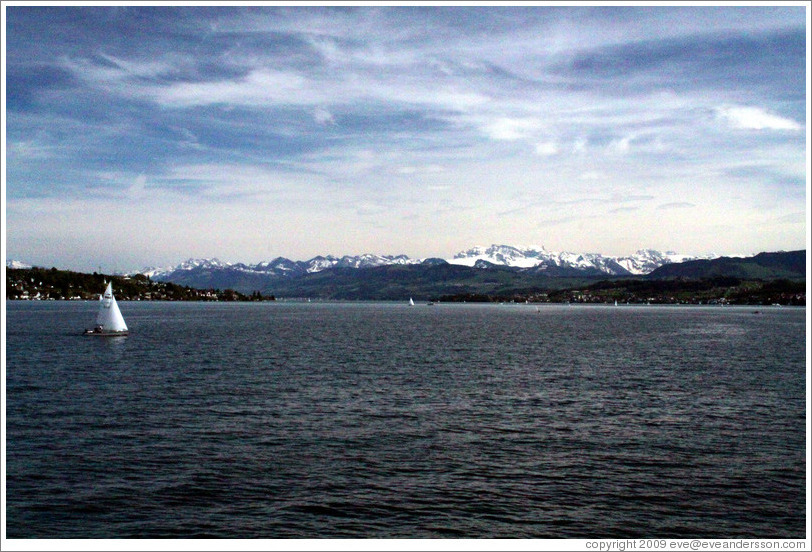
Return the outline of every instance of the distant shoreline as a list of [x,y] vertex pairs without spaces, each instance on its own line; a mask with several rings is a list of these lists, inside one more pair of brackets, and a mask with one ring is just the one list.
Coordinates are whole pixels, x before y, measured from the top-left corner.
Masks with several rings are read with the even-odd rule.
[[690,304],[697,305],[806,306],[806,279],[775,279],[767,280],[721,276],[698,278],[677,277],[667,279],[625,278],[578,281],[561,279],[538,280],[549,287],[538,286],[536,281],[514,282],[507,278],[500,284],[487,281],[492,273],[465,268],[463,276],[487,280],[442,280],[446,273],[438,269],[427,269],[441,273],[434,279],[407,278],[414,271],[370,269],[368,280],[361,280],[358,272],[353,272],[343,284],[335,282],[344,274],[336,274],[334,280],[324,279],[302,289],[284,289],[284,282],[270,283],[265,290],[245,293],[231,289],[207,288],[203,289],[169,282],[155,282],[143,275],[128,277],[78,273],[63,270],[34,268],[30,269],[8,269],[6,276],[6,299],[28,301],[96,301],[108,281],[112,280],[114,295],[118,301],[209,302],[234,302],[381,301],[408,301],[410,297],[419,302],[452,303],[607,304],[630,305],[663,304],[667,305]]
[[[615,305],[610,302],[533,302],[523,303],[499,301],[491,301],[487,302],[479,301],[438,301],[431,303],[436,306],[445,305],[483,305],[524,307],[528,308],[550,306],[632,308],[647,307],[690,307],[713,308],[750,308],[757,307],[778,309],[782,308],[805,309],[806,304],[718,303],[685,302],[681,303],[662,302],[640,303],[619,303]],[[357,299],[318,299],[310,301],[303,299],[278,299],[261,301],[261,303],[288,304],[371,304],[375,303],[396,305],[401,304],[408,306],[403,300]],[[260,301],[242,300],[227,301],[209,300],[193,300],[137,299],[135,300],[118,300],[119,303],[194,303],[209,304],[216,303],[229,304],[260,303]],[[6,302],[25,303],[90,303],[97,302],[99,299],[18,299],[6,298]],[[424,303],[417,303],[414,308],[429,306]]]

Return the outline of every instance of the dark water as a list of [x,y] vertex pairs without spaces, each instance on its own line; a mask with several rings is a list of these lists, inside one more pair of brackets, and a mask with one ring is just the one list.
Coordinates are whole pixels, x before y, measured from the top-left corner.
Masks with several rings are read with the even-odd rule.
[[736,308],[596,307],[466,305],[336,304],[250,304],[120,303],[132,335],[107,339],[78,336],[95,318],[95,303],[7,302],[7,538],[165,538],[520,537],[805,537],[805,310]]

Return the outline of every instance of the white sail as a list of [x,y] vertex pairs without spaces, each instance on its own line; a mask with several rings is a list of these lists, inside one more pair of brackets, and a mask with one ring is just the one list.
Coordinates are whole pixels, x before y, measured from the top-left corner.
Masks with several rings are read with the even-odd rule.
[[410,306],[414,306],[415,304],[412,298],[410,298],[409,301]]
[[114,297],[112,291],[112,282],[109,282],[104,294],[100,298],[100,305],[98,314],[96,320],[96,325],[102,327],[104,332],[127,332],[128,329]]

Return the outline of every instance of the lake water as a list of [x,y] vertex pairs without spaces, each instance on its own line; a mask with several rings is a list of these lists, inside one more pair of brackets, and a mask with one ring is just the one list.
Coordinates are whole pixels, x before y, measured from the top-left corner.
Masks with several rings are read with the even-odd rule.
[[363,538],[756,537],[801,538],[805,536],[806,310],[785,308],[528,306],[518,305],[293,304],[119,303],[132,335],[122,338],[97,338],[78,335],[95,320],[96,302],[6,302],[7,538]]

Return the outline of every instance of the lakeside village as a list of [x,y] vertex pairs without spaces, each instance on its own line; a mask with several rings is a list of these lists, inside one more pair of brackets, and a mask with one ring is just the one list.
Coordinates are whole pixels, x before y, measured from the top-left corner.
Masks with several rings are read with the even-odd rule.
[[[499,293],[465,292],[457,294],[437,294],[428,300],[440,303],[522,303],[625,304],[753,305],[806,306],[806,280],[745,280],[728,277],[718,277],[695,280],[682,279],[660,280],[632,279],[603,280],[575,288],[540,290],[516,290]],[[112,279],[117,299],[124,301],[220,301],[225,302],[276,301],[275,295],[264,295],[258,291],[246,294],[230,289],[197,289],[168,282],[154,282],[145,275],[113,276],[94,273],[88,274],[34,267],[29,269],[7,269],[6,284],[6,300],[97,300],[106,282]],[[365,298],[334,297],[326,298],[312,298],[319,300],[361,300]],[[292,301],[309,299],[291,297],[284,300]]]
[[268,301],[276,300],[274,296],[265,296],[257,292],[248,295],[229,289],[196,289],[167,282],[153,282],[146,276],[138,274],[131,276],[112,276],[95,273],[87,274],[35,267],[30,269],[7,269],[6,284],[6,300],[97,300],[106,282],[113,280],[115,297],[120,301]]

